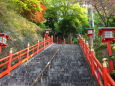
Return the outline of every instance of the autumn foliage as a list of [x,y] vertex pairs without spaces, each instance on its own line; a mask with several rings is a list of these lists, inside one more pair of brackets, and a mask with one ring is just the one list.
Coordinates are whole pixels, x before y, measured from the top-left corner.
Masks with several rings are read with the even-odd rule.
[[[46,9],[46,6],[41,2],[39,3],[41,10],[40,11],[34,10],[33,13],[33,15],[34,13],[33,18],[30,19],[33,20],[40,22],[43,22],[44,20],[44,16],[43,16]],[[31,17],[33,16],[29,16]]]

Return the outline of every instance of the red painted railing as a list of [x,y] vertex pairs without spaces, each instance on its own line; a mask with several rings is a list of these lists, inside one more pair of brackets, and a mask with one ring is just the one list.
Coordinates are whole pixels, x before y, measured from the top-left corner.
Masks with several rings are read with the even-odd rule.
[[28,47],[22,50],[15,53],[10,52],[8,56],[1,59],[0,60],[0,78],[6,75],[10,74],[11,71],[16,68],[22,64],[26,61],[27,61],[33,56],[37,54],[44,49],[53,43],[53,38],[48,38],[48,39],[41,41],[43,42],[38,42],[38,43],[32,46],[28,46]]
[[92,50],[89,49],[88,43],[86,43],[84,39],[80,36],[79,37],[79,43],[83,51],[86,56],[86,60],[89,62],[92,74],[93,76],[94,74],[94,78],[95,77],[97,81],[99,86],[115,86],[115,82],[112,78],[109,73],[108,67],[104,66],[105,65],[103,62],[103,65],[99,62],[95,56],[95,54],[94,50],[90,49]]
[[61,44],[75,44],[71,41],[68,41],[60,39],[61,38],[56,37],[55,39],[54,37],[54,43]]

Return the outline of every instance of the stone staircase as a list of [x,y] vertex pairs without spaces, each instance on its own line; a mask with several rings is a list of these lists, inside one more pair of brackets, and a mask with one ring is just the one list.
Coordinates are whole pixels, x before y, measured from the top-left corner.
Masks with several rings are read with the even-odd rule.
[[22,65],[22,66],[11,73],[11,76],[5,77],[4,76],[4,80],[0,81],[1,85],[0,86],[32,86],[32,84],[36,78],[43,69],[47,63],[51,58],[58,48],[61,50],[55,55],[55,59],[53,59],[53,60],[50,67],[47,68],[43,74],[42,78],[36,82],[33,86],[98,86],[96,81],[93,77],[90,72],[90,69],[88,63],[86,62],[81,50],[79,46],[80,45],[76,45],[72,44],[72,45],[67,44],[63,44],[57,45],[59,44],[53,44],[53,45],[33,58],[28,62]]
[[59,53],[57,54],[55,59],[53,60],[52,65],[46,72],[43,77],[40,83],[36,83],[36,86],[40,85],[43,86],[98,86],[97,83],[93,77],[90,72],[90,69],[88,64],[85,60],[83,56],[82,52],[79,46],[80,45],[60,45],[61,47],[61,49]]

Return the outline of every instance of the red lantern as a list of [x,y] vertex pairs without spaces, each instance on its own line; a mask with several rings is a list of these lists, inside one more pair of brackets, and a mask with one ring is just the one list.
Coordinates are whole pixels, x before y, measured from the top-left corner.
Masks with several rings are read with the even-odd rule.
[[115,27],[100,27],[99,30],[99,35],[102,35],[102,42],[107,42],[107,48],[109,56],[112,56],[111,43],[111,41],[115,40],[114,33],[113,31],[115,31]]
[[99,30],[99,35],[102,35],[102,42],[106,42],[115,40],[114,33],[113,31],[115,31],[115,27],[100,27]]
[[[109,57],[110,56],[112,56],[111,42],[111,41],[115,40],[114,34],[115,28],[115,27],[100,27],[99,30],[99,35],[102,35],[102,42],[107,42],[107,48]],[[114,70],[114,68],[113,61],[111,59],[109,62],[110,70],[110,72]]]
[[86,28],[88,29],[85,29],[88,35],[89,36],[93,36],[94,30],[95,29],[90,28]]
[[107,48],[109,56],[112,56],[111,43],[111,41],[115,40],[114,34],[113,31],[115,31],[115,27],[100,27],[99,30],[99,35],[102,35],[102,42],[107,42]]
[[9,37],[9,36],[3,33],[0,33],[0,53],[2,51],[2,47],[7,46],[7,41]]
[[93,39],[94,29],[90,28],[87,28],[85,29],[89,37],[90,47],[91,49],[93,46]]
[[52,32],[52,30],[48,29],[44,31],[44,37],[46,40],[49,36],[50,32]]

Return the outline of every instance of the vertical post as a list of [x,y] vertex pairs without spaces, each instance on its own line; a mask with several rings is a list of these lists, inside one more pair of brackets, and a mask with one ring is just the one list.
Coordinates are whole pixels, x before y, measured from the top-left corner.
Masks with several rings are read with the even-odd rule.
[[83,39],[83,49],[85,54],[86,54],[85,45],[85,39]]
[[106,74],[104,73],[108,73],[108,68],[107,63],[108,65],[107,60],[107,58],[103,58],[102,61],[103,62],[102,65],[103,79],[104,81],[104,86],[108,86],[107,77],[106,79]]
[[11,64],[13,52],[12,48],[10,48],[9,56],[8,69],[8,75],[10,75],[11,67],[12,64]]
[[19,54],[18,61],[19,59],[19,64],[21,64],[21,51]]
[[29,50],[30,44],[28,42],[27,49],[27,57],[25,58],[29,59]]
[[91,48],[91,65],[92,71],[92,75],[94,75],[94,54],[95,56],[94,50],[95,49]]
[[91,12],[92,20],[92,26],[94,29],[94,17],[93,10],[91,8]]
[[112,56],[112,53],[111,44],[109,40],[107,43],[107,48],[109,56]]
[[53,42],[53,36],[50,38],[52,38],[51,45]]
[[58,43],[58,36],[57,38],[57,45]]
[[37,55],[39,52],[39,41],[38,39],[37,48]]
[[44,50],[45,48],[45,37],[44,39]]
[[86,47],[87,51],[86,49],[86,56],[88,62],[89,60],[89,45],[87,40],[86,43]]
[[64,40],[64,44],[66,44],[65,38]]
[[93,40],[92,35],[89,36],[90,48],[93,48]]
[[2,46],[0,46],[0,54],[2,51]]

